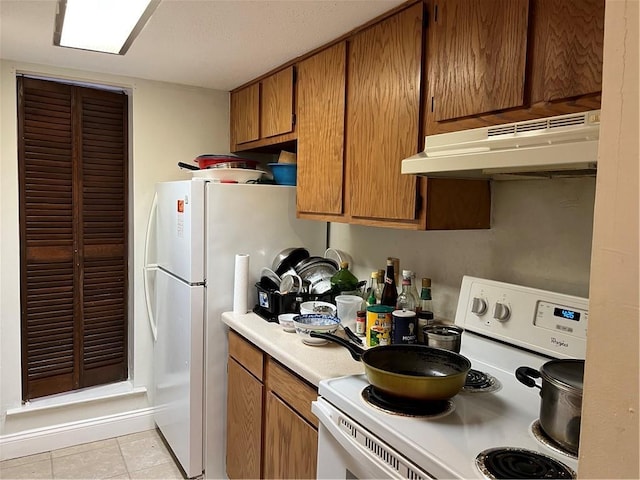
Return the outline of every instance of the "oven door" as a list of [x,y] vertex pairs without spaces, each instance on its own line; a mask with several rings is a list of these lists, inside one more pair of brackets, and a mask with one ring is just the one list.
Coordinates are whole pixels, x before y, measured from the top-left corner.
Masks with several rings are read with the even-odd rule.
[[355,479],[378,478],[413,479],[431,479],[435,478],[404,457],[399,453],[352,420],[323,398],[319,397],[316,401],[312,402],[312,410],[319,420],[319,428],[317,468],[317,479]]

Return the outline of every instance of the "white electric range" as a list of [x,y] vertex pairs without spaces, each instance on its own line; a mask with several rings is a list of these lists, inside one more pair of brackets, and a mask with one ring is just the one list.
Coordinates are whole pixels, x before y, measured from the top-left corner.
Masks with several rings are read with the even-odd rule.
[[[462,283],[455,323],[465,329],[460,353],[471,361],[472,369],[488,379],[487,388],[475,391],[465,388],[449,402],[448,410],[423,416],[391,413],[383,407],[370,405],[362,395],[369,385],[365,375],[340,377],[319,382],[319,398],[311,407],[320,420],[318,452],[318,478],[489,478],[516,477],[511,466],[516,465],[522,478],[571,478],[577,471],[577,457],[554,443],[539,429],[540,389],[524,386],[515,378],[515,370],[522,365],[538,369],[551,358],[584,358],[586,349],[586,328],[588,320],[588,300],[581,298],[466,276]],[[477,458],[487,458],[498,463],[496,473],[487,472]],[[522,457],[522,451],[533,452],[534,458]]]

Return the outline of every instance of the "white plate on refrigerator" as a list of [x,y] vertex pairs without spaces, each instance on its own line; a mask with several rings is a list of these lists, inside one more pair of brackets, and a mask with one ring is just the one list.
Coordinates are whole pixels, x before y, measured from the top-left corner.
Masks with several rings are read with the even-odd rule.
[[206,179],[218,182],[229,182],[246,183],[252,181],[257,181],[265,172],[261,170],[255,169],[229,168],[207,168],[209,169],[193,170],[192,173],[194,178]]

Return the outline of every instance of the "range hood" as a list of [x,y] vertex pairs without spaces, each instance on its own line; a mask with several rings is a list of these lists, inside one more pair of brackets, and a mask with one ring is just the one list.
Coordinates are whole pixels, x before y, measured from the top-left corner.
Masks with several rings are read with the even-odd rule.
[[599,110],[578,113],[428,136],[425,139],[425,151],[402,161],[402,173],[432,177],[514,179],[595,175],[596,171],[600,116]]

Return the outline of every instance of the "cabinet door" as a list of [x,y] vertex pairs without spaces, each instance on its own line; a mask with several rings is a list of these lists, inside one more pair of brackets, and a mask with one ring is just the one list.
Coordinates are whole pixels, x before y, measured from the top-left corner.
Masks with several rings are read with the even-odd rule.
[[532,32],[531,91],[531,103],[556,101],[601,92],[602,80],[603,43],[604,29],[604,0],[536,0],[532,3],[531,28]]
[[230,479],[245,478],[262,478],[261,473],[262,404],[264,386],[231,357],[228,362],[227,405],[227,420],[226,473]]
[[431,72],[431,87],[430,114],[436,122],[510,108],[523,106],[525,99],[524,90],[527,43],[528,0],[438,0],[433,3],[431,30],[428,45],[428,67]]
[[271,392],[267,392],[266,399],[266,412],[264,446],[264,465],[263,478],[293,478],[297,479],[306,478],[316,478],[318,432],[293,410],[284,403],[275,395]]
[[416,218],[417,180],[415,176],[401,174],[401,160],[418,152],[422,46],[423,4],[418,3],[359,33],[352,40],[349,53],[347,99],[347,166],[348,210],[352,217],[364,217],[397,220],[412,220]]
[[256,83],[231,94],[230,116],[231,118],[231,142],[233,151],[235,145],[259,139],[259,99],[260,85]]
[[343,214],[343,189],[346,63],[346,43],[342,42],[299,63],[297,70],[297,126],[298,138],[297,161],[297,211],[302,212],[336,214]]
[[261,138],[264,138],[291,132],[293,128],[293,67],[291,66],[262,80],[262,89],[260,102]]

